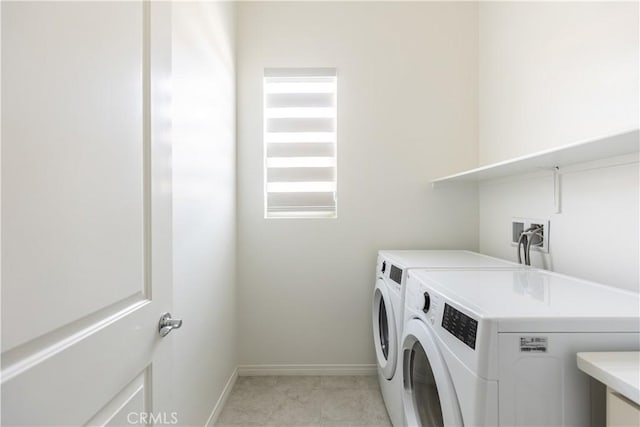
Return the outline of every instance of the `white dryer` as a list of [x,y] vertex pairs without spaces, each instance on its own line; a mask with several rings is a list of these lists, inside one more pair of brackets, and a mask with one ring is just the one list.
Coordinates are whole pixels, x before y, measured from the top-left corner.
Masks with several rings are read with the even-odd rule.
[[404,418],[402,402],[402,384],[399,365],[404,306],[404,286],[408,269],[423,268],[434,270],[459,269],[521,269],[521,265],[469,251],[457,250],[395,250],[391,251],[380,251],[378,255],[373,303],[373,332],[378,371],[379,382],[387,411],[394,426],[404,426]]
[[640,298],[638,294],[542,270],[513,271],[457,271],[439,272],[420,270],[410,270],[406,291],[405,326],[402,339],[403,404],[408,426],[577,426],[600,425],[603,421],[591,408],[592,395],[596,389],[586,375],[577,369],[576,353],[584,351],[627,351],[640,349]]

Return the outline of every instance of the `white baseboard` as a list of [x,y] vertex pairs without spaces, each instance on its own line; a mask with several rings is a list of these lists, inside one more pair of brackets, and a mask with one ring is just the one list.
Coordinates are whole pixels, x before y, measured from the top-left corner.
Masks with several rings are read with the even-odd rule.
[[226,402],[237,379],[239,370],[237,366],[232,373],[225,386],[208,419],[204,427],[213,427],[224,407]]
[[308,365],[301,365],[295,364],[293,365],[240,365],[237,369],[239,376],[287,375],[376,375],[377,369],[375,364],[330,364]]

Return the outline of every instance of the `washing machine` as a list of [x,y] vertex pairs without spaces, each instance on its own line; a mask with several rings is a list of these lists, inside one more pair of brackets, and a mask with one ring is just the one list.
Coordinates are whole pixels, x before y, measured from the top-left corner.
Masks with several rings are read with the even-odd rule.
[[408,271],[413,268],[424,268],[433,270],[458,268],[459,269],[520,269],[525,267],[518,264],[469,251],[457,250],[393,250],[389,251],[379,251],[376,270],[376,281],[373,300],[373,332],[380,387],[387,410],[393,425],[397,427],[404,425],[404,419],[402,401],[402,382],[398,367],[400,340],[402,332],[404,305],[404,285]]
[[603,390],[577,368],[576,353],[584,351],[640,351],[640,298],[638,294],[538,269],[515,271],[442,271],[410,270],[406,287],[405,322],[401,345],[402,357],[403,404],[407,425],[412,426],[604,426],[603,414],[595,410],[592,402]]

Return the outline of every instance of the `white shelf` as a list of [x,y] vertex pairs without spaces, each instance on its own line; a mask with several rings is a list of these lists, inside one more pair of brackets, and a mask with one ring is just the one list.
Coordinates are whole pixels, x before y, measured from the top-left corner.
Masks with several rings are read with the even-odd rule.
[[638,153],[640,146],[640,130],[634,129],[625,132],[591,140],[579,142],[555,149],[548,150],[485,166],[433,180],[432,185],[452,183],[476,182],[544,170],[555,170],[564,166],[634,153]]

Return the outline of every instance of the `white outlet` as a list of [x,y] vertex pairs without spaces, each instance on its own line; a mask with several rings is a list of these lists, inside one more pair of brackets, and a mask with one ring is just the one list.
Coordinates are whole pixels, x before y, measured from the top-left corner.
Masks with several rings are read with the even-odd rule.
[[550,220],[544,219],[517,218],[512,218],[512,226],[511,228],[512,232],[511,245],[515,247],[522,231],[529,229],[533,225],[542,225],[543,229],[542,233],[543,237],[541,242],[534,241],[531,246],[531,249],[537,251],[545,253],[549,253]]

